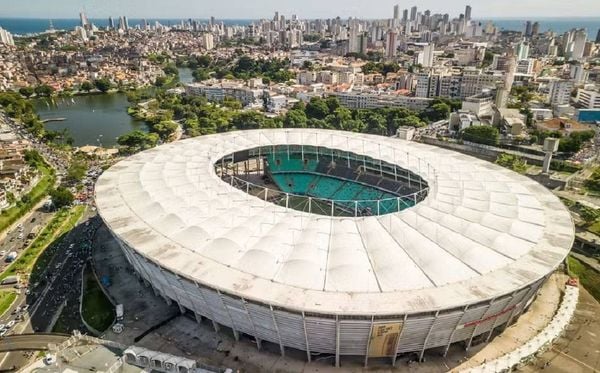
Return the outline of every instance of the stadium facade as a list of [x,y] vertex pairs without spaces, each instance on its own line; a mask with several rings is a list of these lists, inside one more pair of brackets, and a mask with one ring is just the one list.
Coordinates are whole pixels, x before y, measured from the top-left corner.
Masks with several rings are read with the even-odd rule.
[[259,349],[263,340],[279,345],[282,355],[289,348],[305,351],[308,360],[317,353],[335,356],[336,366],[344,356],[390,359],[393,364],[400,354],[415,353],[420,359],[428,349],[446,354],[451,344],[461,342],[466,348],[501,331],[527,309],[542,284],[567,256],[575,236],[571,217],[558,198],[536,182],[499,166],[448,150],[397,139],[335,131],[304,129],[280,129],[233,132],[189,139],[139,153],[113,166],[103,174],[96,185],[96,200],[100,216],[115,236],[132,266],[165,300],[176,302],[182,310],[212,321],[216,331],[221,325],[257,339]]

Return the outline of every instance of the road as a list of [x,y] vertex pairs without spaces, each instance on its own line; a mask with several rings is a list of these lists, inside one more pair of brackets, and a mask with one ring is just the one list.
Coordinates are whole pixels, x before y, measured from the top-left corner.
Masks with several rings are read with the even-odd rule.
[[48,344],[59,344],[67,340],[70,336],[64,335],[41,334],[28,334],[8,336],[3,339],[0,344],[0,352],[35,350],[48,350]]
[[53,213],[44,210],[43,207],[39,207],[24,219],[22,223],[22,230],[18,228],[19,223],[6,233],[6,237],[0,243],[0,253],[4,253],[0,257],[0,273],[10,265],[5,259],[7,254],[13,251],[17,252],[19,256],[31,240],[27,240],[29,235],[35,227],[40,227],[40,230],[46,225],[53,215]]
[[[30,294],[26,296],[20,302],[15,302],[15,305],[29,304],[29,308],[24,321],[19,323],[12,331],[13,335],[18,334],[51,331],[63,303],[73,316],[71,320],[73,329],[86,330],[79,318],[79,301],[81,290],[81,272],[84,265],[90,256],[91,242],[100,223],[94,212],[88,209],[80,224],[61,239],[55,242],[47,249],[53,256],[41,273],[36,275],[40,280],[34,284],[30,284]],[[0,354],[0,369],[8,369],[25,366],[29,359],[29,355],[22,352]],[[4,321],[15,319],[17,315],[5,315]]]

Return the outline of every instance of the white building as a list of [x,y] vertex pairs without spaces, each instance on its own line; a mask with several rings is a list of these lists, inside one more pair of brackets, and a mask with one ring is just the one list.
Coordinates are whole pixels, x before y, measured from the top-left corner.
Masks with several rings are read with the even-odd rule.
[[449,125],[448,129],[450,133],[455,133],[463,131],[463,130],[472,126],[478,126],[482,125],[480,121],[477,116],[468,112],[461,111],[455,112],[450,114]]
[[549,83],[549,90],[548,99],[549,103],[553,106],[564,105],[568,105],[570,102],[571,93],[573,89],[574,85],[572,81],[568,80],[558,79],[560,80],[554,80]]
[[524,40],[522,40],[517,46],[517,60],[519,61],[524,60],[529,58],[529,47],[530,49],[529,43]]
[[589,77],[589,71],[585,69],[583,65],[581,64],[577,64],[575,65],[571,65],[570,72],[570,77],[574,80],[575,84],[582,84],[586,83]]
[[329,94],[332,96],[337,97],[341,105],[353,109],[389,108],[400,107],[416,111],[421,111],[427,109],[431,103],[433,99],[391,94],[363,93],[356,92],[335,92]]
[[214,49],[214,36],[210,33],[203,33],[201,37],[202,46],[207,50],[211,50]]
[[424,67],[431,67],[433,66],[434,58],[434,54],[435,44],[431,43],[424,46],[423,51],[419,52],[417,56],[417,63],[420,64]]
[[303,71],[298,74],[298,83],[302,85],[308,85],[312,84],[317,81],[317,76],[315,72],[313,71]]
[[475,96],[467,97],[462,103],[462,110],[473,113],[478,117],[491,116],[493,113],[493,108],[494,98],[491,94],[483,93]]
[[533,74],[533,72],[535,64],[535,59],[531,59],[529,58],[527,59],[522,59],[518,60],[516,68],[516,72],[520,74],[525,74],[529,75]]
[[7,45],[14,46],[14,40],[12,34],[6,30],[0,27],[0,43]]
[[286,96],[284,95],[277,95],[273,96],[269,96],[267,102],[267,110],[272,113],[279,113],[284,109],[286,108],[287,104],[288,101]]
[[582,108],[591,109],[600,109],[600,93],[598,89],[594,86],[588,85],[586,88],[578,90],[577,96],[576,100]]
[[572,42],[569,47],[569,54],[570,58],[574,60],[578,60],[582,59],[584,55],[585,47],[587,40],[587,33],[584,28],[579,30],[575,31],[574,37]]
[[262,90],[258,89],[251,89],[239,83],[233,82],[224,82],[215,84],[193,83],[185,85],[186,94],[194,96],[203,96],[207,98],[207,100],[215,102],[223,102],[225,98],[231,98],[240,101],[243,106],[248,106],[257,102],[262,96]]

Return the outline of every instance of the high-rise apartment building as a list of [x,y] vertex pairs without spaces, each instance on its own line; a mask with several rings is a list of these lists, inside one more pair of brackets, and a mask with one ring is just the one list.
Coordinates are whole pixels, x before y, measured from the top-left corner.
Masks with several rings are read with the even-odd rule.
[[6,45],[14,46],[14,40],[12,34],[6,30],[0,27],[0,43]]
[[572,90],[573,90],[574,84],[571,80],[560,79],[552,81],[549,85],[549,95],[548,101],[552,106],[565,105],[569,104]]
[[417,17],[417,6],[413,6],[410,11],[410,21],[416,21]]
[[524,40],[521,40],[517,46],[517,61],[524,60],[528,59],[529,55],[529,51],[530,47],[529,43]]
[[398,5],[394,5],[393,12],[393,19],[397,20],[398,19],[400,18],[400,6]]
[[592,86],[592,87],[581,89],[578,90],[577,97],[577,101],[579,105],[583,108],[588,109],[600,109],[600,93],[598,89]]
[[396,56],[397,42],[397,33],[394,31],[389,30],[387,34],[386,47],[386,57],[388,58],[392,58]]
[[210,33],[204,33],[203,35],[202,33],[201,39],[203,47],[207,50],[211,50],[214,49],[214,36]]
[[467,5],[465,9],[465,21],[468,22],[471,20],[471,16],[472,8],[470,5]]
[[526,37],[530,37],[532,36],[533,26],[532,22],[527,20],[525,30],[525,35]]

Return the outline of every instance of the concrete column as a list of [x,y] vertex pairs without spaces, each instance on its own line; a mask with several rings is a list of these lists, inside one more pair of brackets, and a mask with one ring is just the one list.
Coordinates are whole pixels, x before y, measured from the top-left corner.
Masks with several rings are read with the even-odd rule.
[[340,324],[337,314],[336,316],[336,346],[335,363],[335,367],[338,368],[340,367]]

